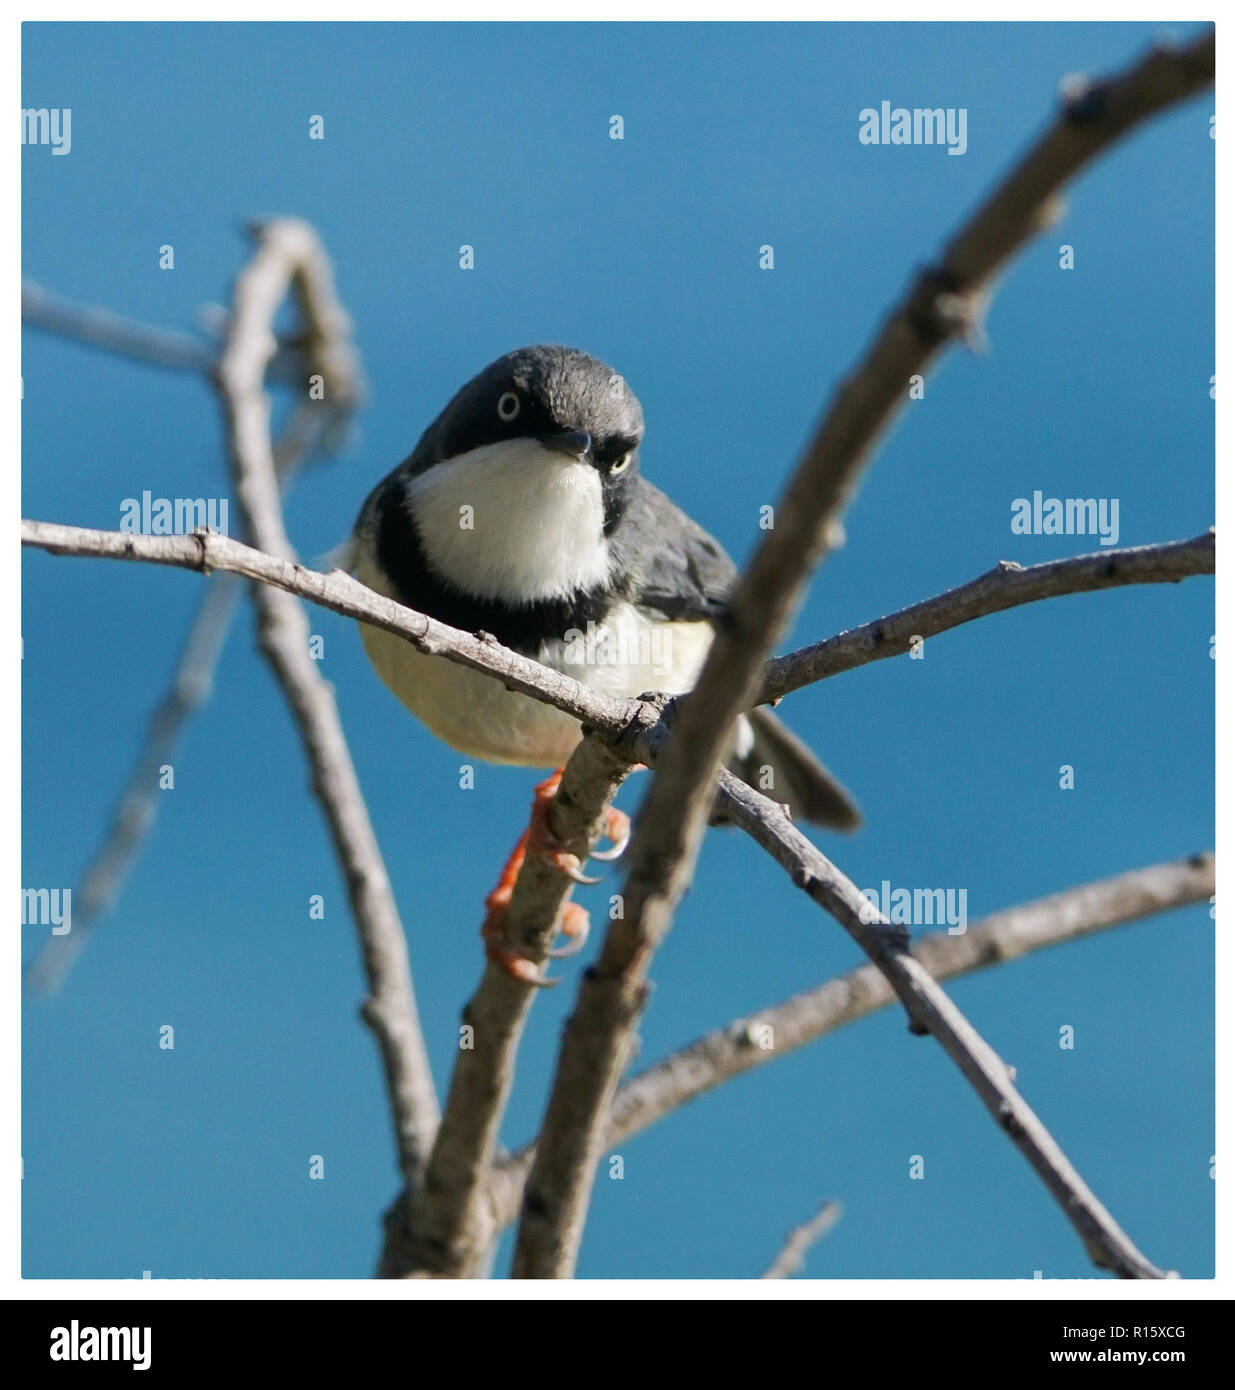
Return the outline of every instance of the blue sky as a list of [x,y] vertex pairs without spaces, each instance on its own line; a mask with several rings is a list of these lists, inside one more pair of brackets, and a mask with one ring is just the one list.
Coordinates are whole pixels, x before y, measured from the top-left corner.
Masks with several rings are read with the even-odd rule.
[[[369,487],[403,457],[455,388],[500,352],[533,341],[566,341],[612,362],[641,397],[647,419],[643,469],[742,560],[822,407],[895,295],[1045,120],[1062,75],[1122,67],[1160,32],[1157,25],[514,26],[23,25],[23,106],[72,108],[71,155],[23,149],[23,272],[51,290],[175,329],[226,296],[251,215],[300,214],[320,229],[363,352],[373,396],[345,453],[300,481],[288,506],[289,533],[306,558],[340,541]],[[212,701],[192,724],[138,871],[55,999],[26,998],[23,1014],[23,1273],[33,1277],[366,1277],[396,1176],[374,1044],[355,1015],[364,987],[345,899],[289,718],[258,655],[247,609],[231,632]],[[952,353],[881,449],[847,518],[848,544],[815,579],[794,644],[879,616],[1012,558],[1027,563],[1098,547],[1091,538],[1011,535],[1011,499],[1034,493],[1120,499],[1120,545],[1195,536],[1213,521],[1214,191],[1209,97],[1158,120],[1081,179],[1060,228],[1031,246],[999,284],[985,354]],[[858,837],[820,841],[858,884],[965,886],[971,915],[1213,844],[1213,584],[1195,581],[1043,602],[931,640],[925,661],[885,661],[792,696],[781,711],[855,791],[867,820]],[[834,1196],[846,1214],[807,1264],[815,1277],[1072,1277],[1092,1272],[1071,1230],[937,1046],[889,1010],[716,1092],[624,1146],[625,1179],[598,1179],[580,1275],[741,1278],[762,1271],[787,1229]],[[1198,1278],[1213,1275],[1213,927],[1203,904],[950,985],[1094,1189],[1152,1260]],[[203,586],[188,574],[27,553],[23,568],[23,885],[72,886],[98,843]],[[444,1090],[461,1006],[478,979],[481,902],[526,814],[533,772],[481,766],[474,791],[458,789],[459,757],[408,719],[365,663],[354,626],[321,610],[312,614],[403,914],[433,1063]],[[225,494],[218,409],[205,383],[24,332],[23,513],[114,529],[124,497]],[[852,943],[739,834],[714,832],[654,974],[639,1063],[859,963]],[[578,962],[564,987],[537,1000],[503,1137],[512,1146],[533,1135]],[[881,103],[967,109],[967,152],[859,144],[858,111]],[[47,931],[23,927],[26,959]]]

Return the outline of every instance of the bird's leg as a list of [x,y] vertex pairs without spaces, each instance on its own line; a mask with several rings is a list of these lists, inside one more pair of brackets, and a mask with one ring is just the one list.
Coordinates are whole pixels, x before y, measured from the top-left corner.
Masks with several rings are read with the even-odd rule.
[[502,871],[497,884],[485,899],[486,911],[481,930],[487,957],[501,966],[515,978],[529,984],[547,984],[534,962],[522,956],[506,943],[504,929],[505,917],[517,878],[525,858],[530,831],[524,830]]
[[[559,769],[536,787],[528,829],[522,834],[504,868],[496,886],[486,899],[486,914],[481,931],[488,956],[513,976],[525,983],[541,985],[552,983],[543,977],[534,963],[505,940],[505,915],[520,871],[528,852],[544,858],[560,873],[578,883],[591,885],[601,881],[581,873],[580,857],[564,848],[550,829],[548,817],[559,789],[563,770]],[[570,940],[568,946],[546,953],[554,958],[573,955],[584,947],[588,933],[588,913],[579,904],[567,903],[562,912],[558,930]],[[629,819],[615,808],[606,808],[603,833],[615,843],[612,849],[595,857],[614,860],[625,849],[630,833]]]
[[590,886],[600,882],[599,878],[590,877],[582,873],[580,858],[564,848],[549,826],[549,816],[558,793],[564,769],[559,768],[536,787],[528,829],[526,849],[547,860],[559,872],[579,884]]

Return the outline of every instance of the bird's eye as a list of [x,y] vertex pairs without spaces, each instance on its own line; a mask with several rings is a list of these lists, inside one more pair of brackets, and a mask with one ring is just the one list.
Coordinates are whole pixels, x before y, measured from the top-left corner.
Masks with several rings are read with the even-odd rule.
[[503,422],[512,422],[518,415],[521,408],[521,402],[518,394],[512,391],[507,391],[500,396],[497,403],[497,413]]
[[610,466],[609,471],[610,476],[615,476],[624,472],[632,460],[634,452],[633,450],[628,450]]

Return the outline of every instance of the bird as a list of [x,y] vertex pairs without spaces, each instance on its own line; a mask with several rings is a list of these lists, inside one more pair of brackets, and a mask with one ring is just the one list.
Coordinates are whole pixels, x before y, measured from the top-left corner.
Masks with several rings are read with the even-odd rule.
[[[504,645],[612,696],[632,697],[654,691],[680,696],[695,685],[738,573],[723,546],[642,475],[640,463],[645,421],[638,397],[610,365],[576,348],[544,343],[508,351],[463,385],[423,433],[411,454],[372,489],[337,560],[368,588],[458,629],[490,634]],[[576,859],[554,843],[546,818],[566,761],[583,736],[578,720],[471,668],[420,652],[391,632],[361,623],[362,647],[383,684],[438,738],[466,756],[497,763],[556,769],[536,790],[531,821],[488,899],[483,933],[489,958],[525,983],[546,984],[538,968],[503,940],[502,917],[525,853],[544,853],[565,873],[585,882]],[[859,828],[860,814],[850,795],[807,746],[764,706],[739,717],[730,766],[738,777],[769,792],[797,818],[845,832]],[[616,858],[630,832],[627,817],[611,809],[604,828],[614,847],[592,857]],[[555,955],[571,953],[586,937],[586,914],[573,907],[559,926],[575,942]]]

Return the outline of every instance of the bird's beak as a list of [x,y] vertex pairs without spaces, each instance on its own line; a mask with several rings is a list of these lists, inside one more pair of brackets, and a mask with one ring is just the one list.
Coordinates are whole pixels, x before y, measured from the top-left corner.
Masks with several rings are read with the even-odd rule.
[[583,429],[561,433],[540,435],[538,439],[542,446],[551,451],[558,452],[579,460],[586,460],[592,446],[591,434]]

